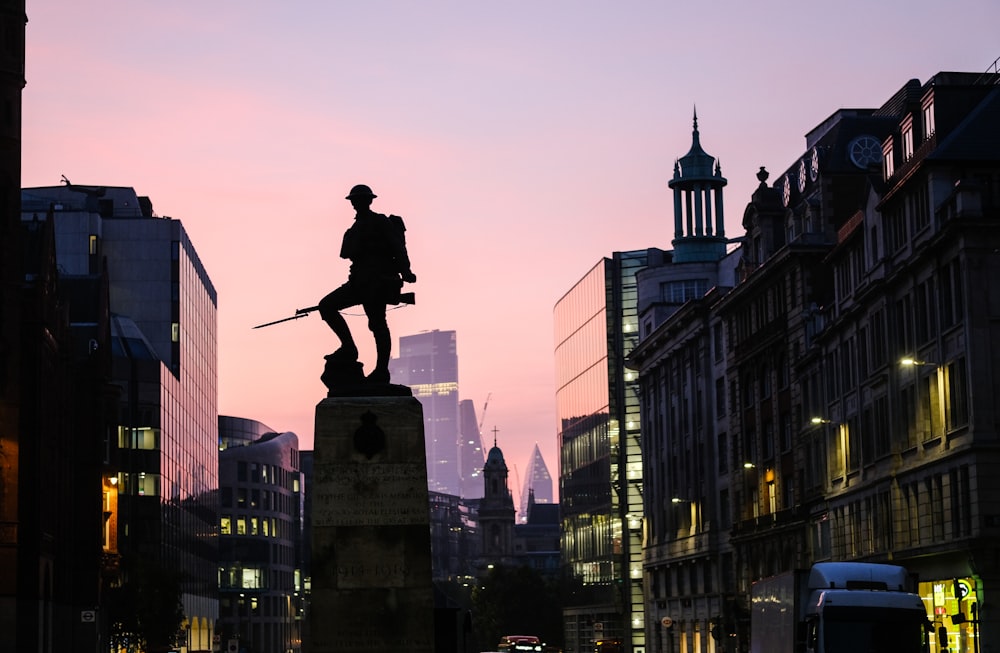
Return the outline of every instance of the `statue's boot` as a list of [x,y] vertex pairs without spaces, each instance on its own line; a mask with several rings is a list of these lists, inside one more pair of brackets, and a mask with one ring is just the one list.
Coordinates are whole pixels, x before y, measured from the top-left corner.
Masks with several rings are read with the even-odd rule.
[[344,344],[334,352],[325,356],[326,360],[337,359],[347,361],[357,361],[359,353],[357,347],[352,344]]

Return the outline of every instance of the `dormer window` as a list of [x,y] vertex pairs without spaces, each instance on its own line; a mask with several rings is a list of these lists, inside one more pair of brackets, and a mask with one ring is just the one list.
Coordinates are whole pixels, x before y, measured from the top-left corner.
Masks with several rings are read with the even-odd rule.
[[914,136],[914,128],[915,130],[913,115],[909,114],[903,120],[900,129],[901,133],[902,161],[904,163],[908,161],[913,157],[915,149]]
[[923,130],[923,137],[925,140],[931,137],[935,132],[934,107],[933,96],[931,95],[925,99],[922,108]]
[[888,180],[895,174],[894,163],[893,138],[889,137],[885,142],[883,148],[883,176],[884,180]]

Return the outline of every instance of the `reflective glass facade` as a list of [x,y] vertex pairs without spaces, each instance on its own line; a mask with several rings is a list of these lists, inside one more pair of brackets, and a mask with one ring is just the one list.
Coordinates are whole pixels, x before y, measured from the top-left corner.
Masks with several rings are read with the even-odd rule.
[[459,423],[458,360],[457,354],[456,331],[433,331],[401,337],[399,341],[399,356],[390,361],[390,372],[393,383],[408,385],[424,409],[428,486],[432,491],[459,496],[461,489],[459,442]]
[[21,204],[26,217],[54,206],[57,255],[64,270],[71,274],[90,274],[107,262],[112,323],[113,377],[123,391],[117,442],[109,443],[119,467],[118,527],[119,549],[126,562],[132,556],[180,574],[186,636],[176,643],[193,651],[211,651],[214,625],[218,615],[217,582],[218,475],[216,291],[180,221],[154,216],[150,199],[137,196],[133,188],[61,186],[24,189]]
[[564,566],[585,585],[577,605],[568,606],[565,613],[566,649],[588,651],[596,639],[622,639],[626,650],[644,650],[641,548],[642,501],[640,492],[642,475],[636,374],[624,368],[625,358],[638,341],[635,274],[646,265],[646,250],[634,252],[615,253],[597,264],[556,304],[554,311],[556,388],[562,527],[561,552]]
[[303,498],[298,437],[292,432],[277,433],[260,422],[243,418],[219,416],[220,537],[218,575],[220,614],[217,631],[223,642],[237,641],[239,648],[254,651],[294,652],[301,649],[301,628],[304,615],[304,580],[302,572]]

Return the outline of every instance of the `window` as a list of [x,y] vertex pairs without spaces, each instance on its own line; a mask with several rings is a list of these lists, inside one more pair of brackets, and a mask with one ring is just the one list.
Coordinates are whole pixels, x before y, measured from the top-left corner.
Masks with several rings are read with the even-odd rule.
[[848,419],[847,424],[840,427],[847,430],[846,436],[848,444],[848,455],[849,471],[855,471],[859,467],[861,458],[860,437],[860,428],[858,416],[853,416]]
[[883,176],[885,180],[889,179],[895,174],[894,161],[894,150],[892,136],[885,141],[883,149]]
[[905,162],[912,158],[914,153],[914,139],[912,122],[911,122],[905,126],[902,133],[902,160]]
[[876,369],[884,365],[887,361],[887,354],[885,322],[883,310],[879,309],[872,313],[870,317],[870,336],[871,344],[869,349],[871,357],[872,368]]
[[764,460],[771,460],[774,456],[774,431],[772,422],[765,422],[762,426],[762,454]]
[[129,428],[122,426],[118,426],[118,432],[119,448],[125,449],[156,450],[159,448],[159,438],[160,434],[159,429],[148,427]]
[[896,438],[899,445],[906,450],[915,446],[917,442],[916,431],[916,409],[915,386],[911,384],[901,388],[899,392],[899,417],[894,421]]
[[947,400],[948,413],[947,418],[949,431],[968,425],[968,391],[966,361],[964,357],[946,365],[946,372],[947,377],[946,386],[948,395]]
[[964,308],[962,293],[961,268],[959,260],[955,259],[948,264],[942,265],[940,269],[940,282],[939,286],[940,300],[940,322],[942,328],[951,327],[961,321]]
[[910,295],[905,295],[897,301],[895,307],[895,330],[897,342],[897,349],[895,354],[902,354],[914,351],[915,345],[913,320],[912,301]]
[[928,98],[922,108],[922,118],[924,135],[924,139],[930,138],[935,132],[935,118],[933,98]]
[[890,441],[888,409],[888,401],[886,395],[882,395],[874,400],[871,411],[872,417],[871,428],[867,436],[873,439],[874,443],[874,454],[877,459],[890,453]]
[[232,517],[227,515],[228,516],[222,516],[220,520],[220,535],[232,535]]
[[708,283],[707,279],[695,279],[691,280],[680,280],[667,282],[661,285],[662,300],[669,304],[682,304],[693,299],[700,299],[707,293],[708,287]]
[[724,377],[718,377],[715,382],[715,388],[716,416],[720,418],[724,417],[726,413],[725,380]]

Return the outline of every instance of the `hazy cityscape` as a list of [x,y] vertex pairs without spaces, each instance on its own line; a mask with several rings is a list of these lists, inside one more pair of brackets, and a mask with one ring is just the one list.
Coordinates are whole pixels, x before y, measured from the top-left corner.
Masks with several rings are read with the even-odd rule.
[[[555,460],[537,442],[526,461],[509,457],[504,431],[486,420],[491,400],[462,395],[462,333],[447,326],[410,333],[394,329],[390,378],[410,391],[422,410],[436,652],[764,653],[754,619],[756,588],[779,576],[841,562],[899,565],[920,609],[916,648],[924,653],[984,653],[1000,647],[1000,616],[986,597],[1000,582],[1000,501],[997,348],[1000,332],[1000,72],[997,60],[985,71],[929,71],[885,89],[880,105],[816,114],[800,153],[777,167],[760,166],[750,201],[726,196],[725,147],[693,114],[674,129],[690,140],[663,172],[673,201],[660,209],[671,245],[606,251],[551,301],[556,415]],[[21,176],[21,100],[24,81],[24,3],[1,15],[10,45],[0,56],[0,89],[9,112],[3,125],[0,262],[0,628],[11,651],[309,653],[309,624],[339,616],[313,612],[315,450],[312,435],[265,423],[261,414],[225,415],[219,406],[219,314],[225,305],[183,217],[160,216],[142,188],[109,184],[23,186]],[[810,639],[788,632],[788,651],[837,651],[813,614]],[[860,633],[869,623],[852,612],[852,628]]]

